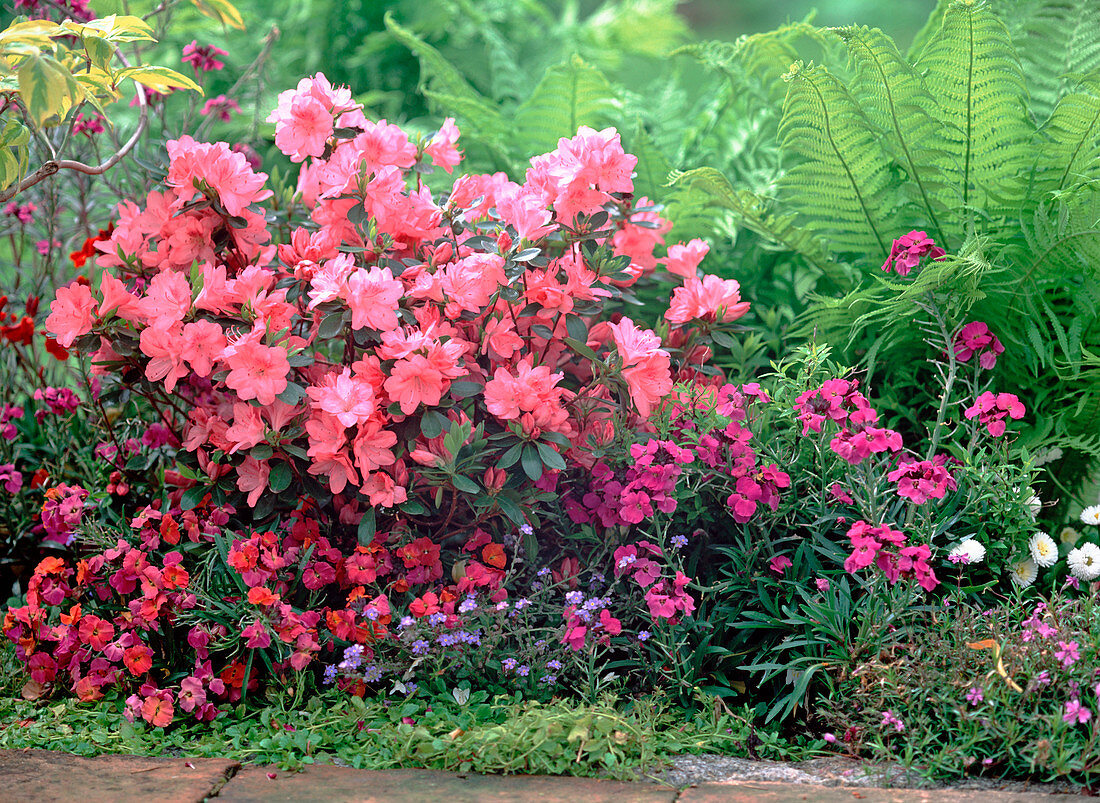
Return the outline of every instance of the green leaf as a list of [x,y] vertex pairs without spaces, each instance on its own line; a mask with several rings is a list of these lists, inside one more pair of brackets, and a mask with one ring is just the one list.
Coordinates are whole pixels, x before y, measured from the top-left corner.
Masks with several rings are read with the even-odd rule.
[[869,120],[885,134],[884,142],[893,159],[905,169],[912,189],[913,220],[900,227],[908,229],[931,229],[932,235],[940,245],[950,249],[951,245],[939,218],[952,216],[955,208],[947,209],[938,193],[947,192],[948,177],[937,164],[937,154],[934,147],[937,132],[945,124],[938,113],[938,103],[925,86],[922,77],[899,52],[892,39],[877,29],[850,26],[833,30],[847,46],[854,71],[851,89]]
[[336,337],[341,334],[345,326],[345,316],[346,310],[338,310],[329,314],[322,319],[318,329],[318,337],[323,340],[328,340]]
[[450,390],[450,394],[457,399],[469,398],[482,392],[484,388],[483,384],[473,381],[459,380],[451,383]]
[[779,132],[783,148],[801,159],[782,178],[781,187],[791,206],[803,215],[803,225],[806,229],[827,234],[831,246],[837,250],[886,258],[894,230],[889,215],[897,204],[899,182],[883,146],[881,133],[868,119],[845,85],[821,65],[807,67],[800,62],[793,65],[788,76],[789,85]]
[[598,130],[616,121],[616,114],[620,105],[610,84],[600,71],[575,55],[568,62],[549,68],[531,96],[515,112],[516,144],[524,154],[537,154],[554,150],[559,139],[573,137],[582,124]]
[[464,135],[468,130],[472,136],[502,147],[509,128],[497,107],[473,88],[459,72],[440,52],[411,31],[396,22],[391,11],[387,11],[384,17],[384,24],[393,37],[417,56],[421,66],[420,86],[425,97],[433,101],[436,106],[462,119]]
[[544,466],[549,469],[562,471],[566,469],[566,463],[560,454],[547,444],[540,442],[536,442],[537,451]]
[[268,479],[268,486],[271,491],[275,493],[280,493],[288,488],[293,478],[293,473],[291,467],[288,463],[279,461],[270,471]]
[[81,89],[70,71],[51,56],[39,54],[34,54],[25,59],[18,69],[19,92],[33,121],[40,127],[51,116],[63,117],[81,93]]
[[944,10],[942,26],[923,52],[915,67],[924,73],[924,83],[939,105],[937,115],[943,124],[929,146],[941,154],[936,164],[953,182],[939,197],[948,208],[971,207],[994,212],[1000,195],[1015,196],[1019,189],[1008,191],[1006,181],[1018,182],[1030,156],[1027,145],[1035,129],[1027,119],[1027,91],[1021,66],[1007,29],[986,0],[956,0]]
[[376,530],[376,515],[374,507],[369,507],[359,522],[357,533],[358,543],[363,546],[367,546],[373,541]]
[[298,404],[307,395],[304,387],[294,382],[288,382],[287,387],[281,392],[277,394],[277,398],[284,403],[293,406]]
[[448,426],[449,420],[443,415],[435,410],[426,410],[421,417],[421,433],[425,438],[432,439],[437,437],[443,433],[444,429]]
[[243,19],[237,8],[227,0],[190,0],[200,13],[240,30],[245,30]]
[[482,489],[477,482],[466,476],[456,474],[450,478],[451,482],[455,489],[464,493],[473,494],[481,493]]
[[165,67],[142,65],[124,69],[116,74],[116,81],[120,82],[127,78],[150,88],[157,92],[166,93],[173,89],[183,88],[192,90],[202,95],[203,91],[199,85],[185,75]]
[[497,461],[497,467],[503,469],[509,468],[519,461],[525,444],[520,442],[515,444],[505,451]]
[[207,493],[209,493],[209,488],[204,485],[196,485],[185,490],[181,497],[180,506],[182,510],[186,511],[194,509],[200,504]]
[[521,526],[526,523],[526,519],[520,506],[508,495],[502,493],[496,497],[496,501],[501,510],[509,520],[518,526]]
[[524,472],[530,480],[536,481],[541,478],[543,471],[543,463],[540,457],[538,449],[532,444],[529,443],[525,445],[521,455],[521,464]]

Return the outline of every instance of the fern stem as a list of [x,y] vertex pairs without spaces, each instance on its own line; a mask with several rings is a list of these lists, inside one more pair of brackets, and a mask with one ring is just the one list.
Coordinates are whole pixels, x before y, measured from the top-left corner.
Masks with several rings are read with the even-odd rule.
[[884,256],[888,254],[888,250],[874,223],[862,194],[851,170],[848,164],[836,143],[832,129],[832,123],[827,105],[821,91],[813,80],[803,77],[812,89],[817,97],[821,107],[826,136],[838,160],[844,169],[865,217],[881,249]]
[[924,460],[931,461],[934,457],[939,444],[954,384],[957,377],[958,362],[955,355],[952,334],[948,331],[946,323],[933,295],[929,292],[926,310],[932,314],[945,344],[948,361],[948,370],[935,423],[931,432],[929,447]]
[[969,40],[969,59],[967,75],[967,97],[965,151],[963,182],[963,205],[964,209],[968,206],[969,192],[972,137],[973,95],[974,49],[974,27],[973,16],[971,8],[967,6],[966,10]]

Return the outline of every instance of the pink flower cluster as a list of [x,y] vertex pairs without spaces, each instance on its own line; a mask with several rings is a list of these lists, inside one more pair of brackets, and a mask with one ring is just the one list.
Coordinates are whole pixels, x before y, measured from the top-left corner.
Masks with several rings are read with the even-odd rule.
[[924,590],[932,591],[939,583],[930,564],[931,551],[928,545],[906,546],[905,534],[886,525],[874,526],[861,520],[851,525],[847,533],[853,551],[844,562],[845,570],[852,574],[873,564],[877,566],[892,584],[903,578],[913,577]]
[[[607,442],[617,423],[603,411],[615,405],[616,386],[593,373],[588,357],[594,350],[624,385],[638,420],[651,414],[672,388],[670,358],[659,337],[626,318],[608,323],[591,313],[656,262],[653,211],[631,212],[633,157],[623,153],[617,133],[583,128],[554,151],[534,158],[523,185],[502,176],[460,176],[443,204],[425,188],[409,189],[407,178],[424,157],[446,168],[458,163],[453,121],[419,149],[398,126],[367,120],[347,88],[334,88],[320,74],[283,93],[273,117],[278,147],[302,165],[299,188],[312,215],[311,226],[294,229],[289,243],[273,248],[261,205],[271,194],[245,157],[223,143],[202,144],[185,137],[169,143],[168,189],[149,193],[145,209],[126,203],[111,237],[95,243],[104,270],[98,294],[80,283],[58,290],[47,324],[66,348],[90,332],[98,335],[97,370],[116,374],[137,366],[148,383],[190,399],[180,440],[212,481],[232,473],[252,506],[269,490],[275,469],[316,477],[338,496],[336,505],[395,507],[409,500],[420,466],[439,466],[443,449],[404,423],[438,407],[451,427],[488,417],[496,426],[517,424],[524,435],[589,466],[586,444]],[[632,266],[621,273],[598,274],[576,248],[560,248],[547,236],[606,207],[615,214],[611,236],[596,242]],[[646,492],[627,501],[630,518],[660,502]],[[725,295],[705,312],[728,320],[732,297]],[[579,334],[578,323],[586,333],[575,348],[565,341]]]
[[1001,437],[1006,432],[1006,417],[1016,420],[1020,419],[1026,414],[1026,408],[1013,393],[995,393],[987,391],[978,396],[974,404],[965,410],[964,415],[969,420],[977,418],[980,426],[985,426],[990,435],[994,437]]
[[656,509],[668,514],[675,511],[677,504],[674,494],[677,481],[682,473],[681,466],[694,461],[694,454],[688,449],[683,449],[671,441],[650,440],[644,444],[634,444],[629,448],[633,462],[624,470],[621,480],[612,469],[603,462],[596,463],[591,470],[591,479],[588,489],[579,502],[570,496],[564,497],[565,510],[575,523],[591,523],[597,521],[605,528],[637,524],[653,516]]
[[54,542],[67,547],[72,541],[77,527],[80,523],[88,494],[87,490],[79,486],[72,486],[62,483],[46,491],[40,518],[45,534],[44,540]]
[[641,541],[634,545],[620,546],[613,554],[615,564],[614,573],[617,578],[628,574],[641,587],[647,589],[644,597],[653,620],[666,619],[673,623],[677,622],[680,614],[688,615],[695,609],[695,600],[684,590],[691,579],[678,570],[672,578],[662,577],[662,566],[653,557],[663,557],[663,550],[658,546],[647,541]]
[[899,451],[903,446],[901,435],[895,431],[877,426],[878,415],[858,388],[858,380],[829,379],[818,388],[805,391],[796,398],[795,410],[803,426],[803,435],[813,432],[821,433],[826,422],[833,422],[841,429],[830,441],[830,448],[846,462],[855,465],[873,454]]
[[967,324],[960,329],[956,335],[954,345],[955,357],[962,362],[968,362],[973,356],[978,355],[980,367],[988,370],[995,367],[997,357],[1005,351],[1004,347],[997,337],[990,332],[988,326],[983,322],[975,321]]
[[183,48],[181,62],[190,63],[197,77],[200,73],[221,70],[226,65],[217,57],[229,55],[226,51],[213,45],[198,46],[197,40],[194,40]]
[[955,479],[945,466],[946,456],[938,455],[935,460],[910,461],[900,460],[897,467],[886,476],[891,481],[896,483],[898,495],[909,500],[918,505],[922,505],[930,499],[943,499],[948,490],[955,491],[957,486]]
[[904,277],[920,264],[921,259],[927,256],[933,259],[939,259],[945,255],[945,251],[935,245],[934,241],[923,231],[912,231],[893,241],[890,253],[882,266],[882,270],[888,272],[893,268],[897,275]]

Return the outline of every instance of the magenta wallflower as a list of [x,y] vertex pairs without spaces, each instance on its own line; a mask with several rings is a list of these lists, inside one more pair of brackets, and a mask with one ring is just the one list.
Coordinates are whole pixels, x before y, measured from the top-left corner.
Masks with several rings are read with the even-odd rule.
[[930,499],[943,499],[947,491],[956,489],[956,481],[945,466],[926,460],[917,462],[900,462],[897,468],[887,475],[888,479],[896,483],[898,495],[909,499],[917,505],[922,505]]
[[974,686],[970,688],[966,695],[966,699],[972,706],[976,706],[984,700],[984,693],[981,687]]
[[215,71],[223,69],[225,64],[216,57],[228,55],[227,51],[221,49],[213,45],[198,46],[197,40],[193,40],[190,44],[185,46],[182,52],[181,62],[190,63],[197,77],[201,72]]
[[1076,698],[1066,702],[1064,713],[1062,718],[1064,722],[1072,724],[1083,724],[1089,721],[1092,715],[1091,711],[1086,707]]
[[230,122],[232,118],[232,114],[240,114],[242,111],[238,103],[224,94],[221,94],[207,99],[200,111],[200,115],[207,116],[212,115],[225,122]]
[[1003,435],[1006,429],[1005,416],[1015,419],[1021,419],[1026,414],[1026,408],[1013,393],[1000,393],[996,394],[987,391],[979,396],[971,407],[965,410],[964,414],[967,419],[973,419],[977,417],[980,425],[986,426],[990,435],[997,437]]
[[789,557],[780,555],[772,558],[769,563],[769,569],[776,574],[780,576],[784,574],[786,569],[792,567],[792,562]]
[[905,726],[902,720],[890,710],[882,712],[882,727],[893,727],[896,732],[904,732]]
[[975,321],[967,324],[960,329],[956,336],[954,344],[954,351],[957,359],[962,362],[968,362],[976,353],[979,357],[979,365],[986,370],[991,369],[995,366],[998,355],[1002,354],[1005,349],[997,337],[990,332],[988,326],[983,322]]
[[1080,659],[1079,644],[1075,641],[1058,641],[1059,648],[1055,651],[1055,658],[1062,663],[1063,668],[1069,668]]
[[937,259],[945,255],[945,251],[935,245],[934,241],[923,231],[912,231],[893,241],[890,253],[882,267],[883,271],[889,272],[892,266],[898,276],[904,277],[908,275],[912,269],[918,266],[922,258],[927,256],[933,259]]

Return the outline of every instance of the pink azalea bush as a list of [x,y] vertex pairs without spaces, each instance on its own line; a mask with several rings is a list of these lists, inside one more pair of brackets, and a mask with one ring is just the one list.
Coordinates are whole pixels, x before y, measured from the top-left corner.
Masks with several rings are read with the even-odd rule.
[[[634,157],[623,151],[616,131],[584,129],[532,161],[523,184],[497,175],[461,175],[439,200],[414,177],[434,165],[450,173],[462,162],[453,120],[429,138],[413,141],[396,125],[368,120],[347,91],[316,75],[282,94],[273,116],[277,146],[301,167],[298,188],[305,214],[276,239],[265,209],[273,194],[244,152],[184,136],[168,143],[168,177],[141,203],[123,202],[114,228],[93,244],[100,281],[60,287],[45,323],[61,346],[88,355],[108,401],[138,393],[159,418],[161,442],[178,449],[180,461],[159,498],[138,506],[121,529],[93,532],[79,516],[89,502],[79,491],[58,488],[43,516],[59,542],[77,547],[73,560],[50,557],[38,565],[24,606],[9,610],[4,625],[40,694],[61,686],[91,700],[114,688],[130,690],[126,715],[162,727],[181,712],[205,720],[270,676],[305,671],[350,647],[358,673],[341,671],[340,682],[356,689],[408,668],[428,632],[452,656],[481,638],[472,614],[508,604],[522,578],[539,545],[533,535],[566,472],[606,476],[600,457],[611,445],[630,441],[641,472],[628,489],[598,489],[633,522],[674,507],[674,464],[691,457],[647,439],[648,421],[672,390],[678,345],[746,314],[737,283],[696,273],[706,246],[690,243],[669,256],[681,277],[661,337],[609,306],[657,270],[668,225],[645,199],[632,197]],[[620,594],[540,602],[539,615],[557,619],[548,642],[569,654],[608,647],[634,609],[649,622],[674,622],[694,609],[688,577],[662,547],[650,544],[650,571],[630,573]],[[776,478],[745,464],[744,504],[775,505]],[[555,589],[598,567],[598,550],[590,568],[567,556],[555,572]],[[168,683],[162,659],[186,644],[189,676]],[[193,49],[196,69],[214,69],[215,57]]]

